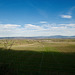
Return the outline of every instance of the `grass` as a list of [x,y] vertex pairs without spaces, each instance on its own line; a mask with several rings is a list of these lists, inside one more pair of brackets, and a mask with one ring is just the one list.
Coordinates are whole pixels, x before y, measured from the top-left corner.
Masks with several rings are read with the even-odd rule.
[[[67,43],[63,42],[65,43],[51,43],[43,42],[43,41],[38,43],[38,41],[33,41],[33,43],[31,39],[30,43],[25,42],[25,46],[27,43],[27,46],[18,47],[21,45],[18,44],[15,48],[15,45],[13,46],[11,50],[7,50],[3,48],[0,48],[0,75],[75,75],[75,59],[74,61],[75,57],[75,44],[71,42]],[[24,46],[24,43],[23,44]],[[30,45],[31,44],[33,45]]]

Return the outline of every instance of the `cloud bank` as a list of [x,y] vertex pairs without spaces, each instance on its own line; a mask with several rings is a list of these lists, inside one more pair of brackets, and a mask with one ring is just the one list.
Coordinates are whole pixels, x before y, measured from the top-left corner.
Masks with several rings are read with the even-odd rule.
[[23,25],[11,24],[0,24],[0,37],[9,37],[16,36],[14,37],[19,36],[26,36],[24,37],[33,36],[44,36],[57,35],[69,35],[67,36],[71,35],[75,35],[75,24],[50,24],[40,25],[42,26],[38,25],[28,24]]

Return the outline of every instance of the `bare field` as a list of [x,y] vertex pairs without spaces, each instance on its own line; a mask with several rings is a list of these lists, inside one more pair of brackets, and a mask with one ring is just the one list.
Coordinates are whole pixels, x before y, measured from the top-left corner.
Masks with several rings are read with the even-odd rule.
[[[61,50],[66,52],[66,49],[67,49],[67,53],[68,51],[72,51],[75,52],[74,48],[75,49],[74,47],[75,47],[75,39],[37,39],[37,40],[31,40],[31,39],[28,39],[26,40],[26,39],[11,39],[11,40],[7,40],[9,42],[7,43],[8,45],[7,45],[9,48],[10,44],[12,44],[13,41],[13,45],[12,46],[11,49],[14,49],[14,50],[25,50],[26,49],[30,50],[30,49],[35,49],[35,52],[38,48],[42,48],[42,47],[54,47],[54,48],[57,48],[59,51]],[[0,40],[0,46],[1,48],[4,48],[4,42],[6,42],[5,38],[4,40]],[[59,50],[59,49],[61,49]],[[74,41],[73,41],[74,40]],[[72,48],[71,47],[72,47]],[[72,50],[71,50],[72,49]]]

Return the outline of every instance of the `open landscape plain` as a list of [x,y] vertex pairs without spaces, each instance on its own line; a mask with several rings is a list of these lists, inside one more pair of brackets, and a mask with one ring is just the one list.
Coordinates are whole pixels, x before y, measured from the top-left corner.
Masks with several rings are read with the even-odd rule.
[[0,39],[0,75],[75,75],[75,39]]

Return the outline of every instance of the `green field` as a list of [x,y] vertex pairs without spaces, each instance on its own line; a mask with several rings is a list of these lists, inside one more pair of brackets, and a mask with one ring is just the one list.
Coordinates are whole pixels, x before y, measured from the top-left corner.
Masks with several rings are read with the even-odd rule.
[[[4,42],[7,40],[0,40],[0,75],[75,75],[75,39],[39,39],[35,40],[34,38],[34,40],[28,39],[11,39],[6,41],[8,41],[7,45],[8,47],[9,48],[5,49]],[[10,45],[12,42],[13,40],[14,42],[11,48],[12,49],[9,49]]]

